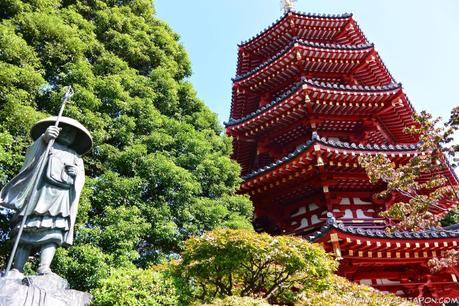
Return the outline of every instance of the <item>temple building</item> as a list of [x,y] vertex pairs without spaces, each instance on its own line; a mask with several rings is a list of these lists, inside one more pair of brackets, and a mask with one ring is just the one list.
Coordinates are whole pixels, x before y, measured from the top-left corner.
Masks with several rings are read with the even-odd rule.
[[[455,228],[420,232],[397,232],[390,234],[385,231],[385,221],[379,214],[398,200],[397,196],[384,200],[375,200],[373,195],[385,188],[385,184],[371,184],[358,159],[360,155],[382,153],[398,164],[405,163],[418,153],[417,137],[403,133],[404,128],[414,124],[412,117],[414,110],[400,83],[395,81],[372,44],[368,41],[351,14],[335,15],[309,14],[288,10],[281,18],[257,35],[239,45],[237,75],[234,79],[230,119],[226,124],[226,133],[233,137],[233,157],[242,167],[243,182],[239,191],[250,196],[255,206],[255,226],[257,230],[275,234],[293,234],[323,245],[327,251],[334,252],[340,260],[339,274],[355,282],[406,297],[459,297],[459,268],[449,268],[436,273],[431,272],[427,264],[430,259],[444,254],[447,250],[458,249],[459,230]],[[443,174],[456,185],[458,180],[451,169],[445,165]],[[446,210],[457,203],[445,201],[440,204]],[[440,208],[432,208],[432,213],[440,213]]]

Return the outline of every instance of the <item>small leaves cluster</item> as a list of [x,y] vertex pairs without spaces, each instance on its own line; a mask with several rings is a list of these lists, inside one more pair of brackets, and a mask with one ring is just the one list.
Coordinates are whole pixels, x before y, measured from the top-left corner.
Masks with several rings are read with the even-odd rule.
[[241,306],[267,306],[271,305],[265,299],[248,297],[232,296],[228,296],[226,297],[221,299],[217,299],[213,300],[210,304],[203,304],[200,306],[232,306],[236,305]]
[[100,306],[109,305],[120,306],[124,305],[137,306],[147,305],[158,306],[173,306],[179,304],[178,293],[173,279],[166,274],[150,270],[146,270],[131,267],[127,268],[111,269],[109,276],[102,280],[99,287],[93,293],[95,298],[91,305]]

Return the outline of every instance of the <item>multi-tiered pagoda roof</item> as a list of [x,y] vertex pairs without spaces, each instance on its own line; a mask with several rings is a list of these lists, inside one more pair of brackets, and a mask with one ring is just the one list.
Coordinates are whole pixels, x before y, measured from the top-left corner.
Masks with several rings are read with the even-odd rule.
[[[458,229],[419,233],[394,233],[393,237],[383,232],[385,221],[379,214],[401,198],[394,195],[391,199],[377,200],[372,195],[384,189],[384,184],[371,184],[364,170],[358,163],[358,157],[363,155],[384,154],[397,164],[403,164],[419,153],[416,136],[405,134],[404,129],[415,124],[412,117],[414,110],[402,87],[389,72],[372,44],[368,41],[351,15],[318,15],[290,11],[257,35],[239,45],[237,71],[234,79],[230,119],[226,124],[227,134],[233,137],[233,158],[241,164],[243,179],[240,191],[250,196],[255,206],[257,229],[273,233],[292,233],[323,244],[327,250],[333,251],[343,259],[339,273],[355,281],[361,281],[404,296],[414,296],[413,286],[421,296],[441,292],[451,295],[459,294],[458,271],[453,269],[438,276],[426,272],[428,259],[447,250],[457,248]],[[402,287],[393,270],[407,269],[423,271],[422,277],[407,276],[411,284]],[[431,209],[433,214],[441,213],[456,204],[448,199]],[[429,279],[442,284],[453,284],[451,288],[439,290],[441,286],[414,286]],[[459,181],[446,164],[438,173],[447,177],[455,185]],[[368,270],[371,265],[377,265],[381,271],[369,278]],[[357,271],[348,267],[358,263]]]

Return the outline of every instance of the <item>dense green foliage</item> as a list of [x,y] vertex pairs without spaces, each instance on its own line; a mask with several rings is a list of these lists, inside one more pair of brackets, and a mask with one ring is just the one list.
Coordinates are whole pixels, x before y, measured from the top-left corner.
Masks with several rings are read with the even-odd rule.
[[[75,94],[65,113],[83,123],[92,133],[95,143],[93,150],[84,157],[87,179],[79,209],[76,243],[72,248],[59,250],[54,266],[55,271],[68,278],[73,288],[89,290],[100,285],[109,286],[113,268],[132,267],[133,262],[137,267],[145,267],[178,254],[186,238],[216,227],[251,228],[252,208],[248,198],[234,194],[240,182],[238,165],[229,158],[231,147],[230,140],[223,135],[215,114],[208,110],[186,79],[191,73],[187,54],[178,41],[179,37],[163,22],[157,19],[150,0],[0,0],[0,188],[20,170],[26,147],[30,145],[29,129],[40,118],[57,113],[64,86],[72,84]],[[7,218],[2,218],[0,238],[4,241],[7,230]],[[4,260],[10,246],[2,242],[0,261]]]
[[240,230],[221,229],[209,232],[199,237],[193,237],[186,241],[181,261],[177,269],[182,277],[188,280],[196,288],[195,297],[204,302],[208,302],[216,298],[223,298],[227,296],[247,296],[255,298],[264,298],[272,302],[283,304],[296,302],[303,290],[321,291],[328,286],[327,279],[335,271],[336,263],[329,254],[317,245],[311,244],[300,238],[287,236],[272,237],[267,234],[258,234],[250,231]]
[[187,240],[180,260],[174,261],[145,270],[129,269],[117,269],[94,291],[96,305],[169,305],[175,304],[185,305],[242,306],[262,306],[275,304],[328,306],[337,305],[361,305],[365,306],[388,305],[414,305],[407,301],[390,294],[385,294],[369,287],[353,283],[332,273],[336,267],[336,261],[317,245],[313,245],[300,238],[282,236],[272,237],[266,234],[257,234],[252,231],[242,230],[218,229]]
[[93,291],[95,299],[92,305],[99,306],[125,305],[136,306],[144,305],[159,306],[176,305],[179,303],[177,291],[173,280],[164,274],[157,272],[139,269],[133,269],[122,268],[111,271],[111,276],[101,281],[100,287]]

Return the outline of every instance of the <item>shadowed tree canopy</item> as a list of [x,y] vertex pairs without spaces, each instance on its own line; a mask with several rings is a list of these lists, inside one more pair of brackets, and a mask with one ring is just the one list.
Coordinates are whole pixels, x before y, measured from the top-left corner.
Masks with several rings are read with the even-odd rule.
[[[98,278],[103,278],[108,268],[135,265],[144,267],[180,253],[182,241],[191,236],[216,227],[244,228],[251,227],[252,208],[248,198],[235,194],[240,182],[238,165],[230,159],[231,141],[224,135],[216,117],[197,97],[192,85],[186,79],[191,73],[190,62],[177,34],[165,23],[155,17],[154,9],[150,0],[2,0],[0,4],[0,188],[13,177],[21,167],[25,150],[30,143],[29,129],[38,119],[57,113],[64,86],[72,85],[75,91],[72,103],[67,106],[65,114],[82,122],[91,132],[96,145],[85,158],[87,181],[80,204],[76,242],[72,248],[58,250],[55,270],[72,280],[75,289],[90,289],[96,286]],[[4,211],[0,224],[2,228],[0,238],[4,240],[7,232],[7,216]],[[9,250],[8,244],[2,243],[2,261]]]

